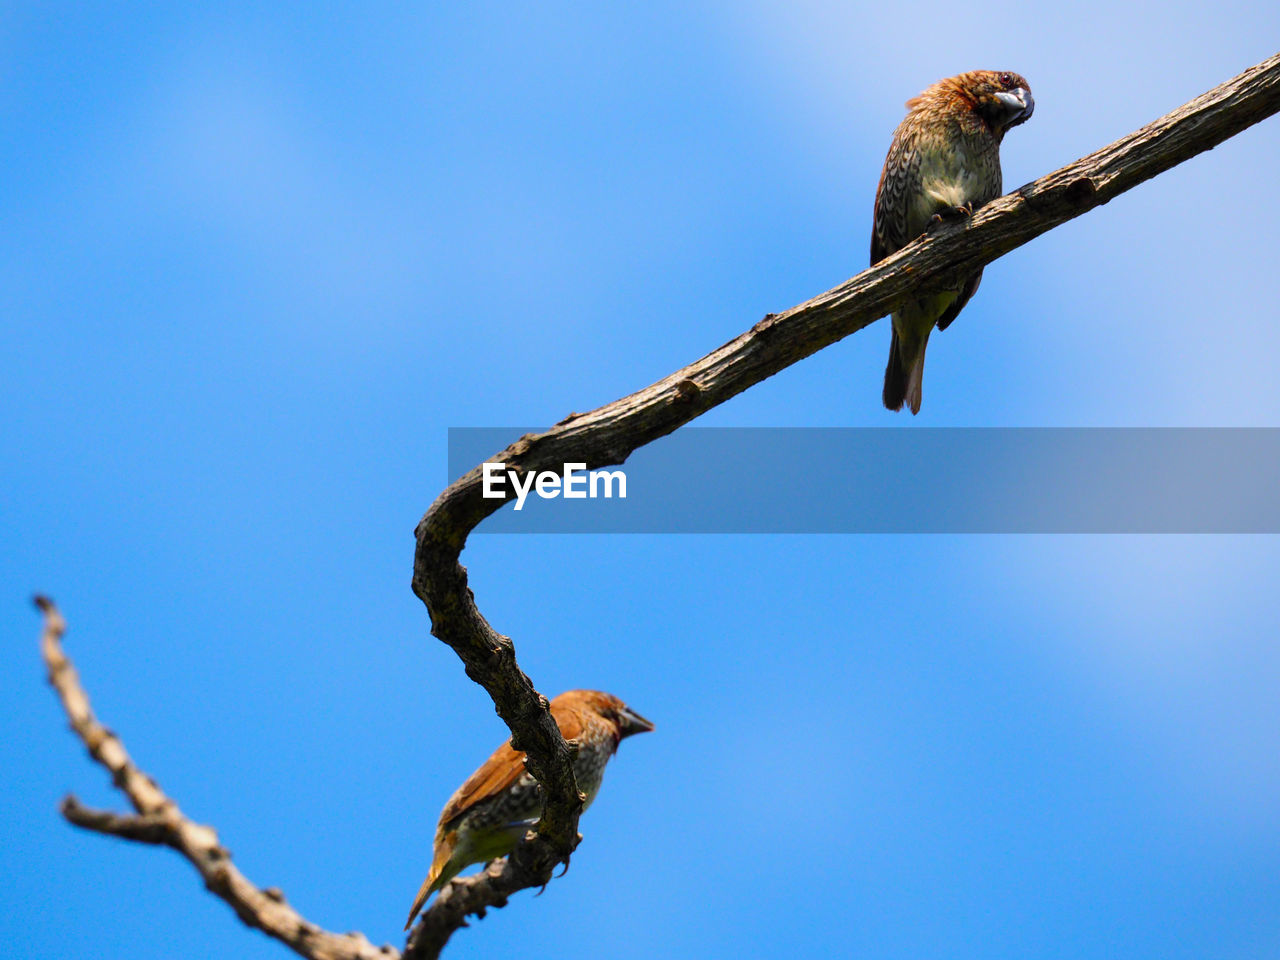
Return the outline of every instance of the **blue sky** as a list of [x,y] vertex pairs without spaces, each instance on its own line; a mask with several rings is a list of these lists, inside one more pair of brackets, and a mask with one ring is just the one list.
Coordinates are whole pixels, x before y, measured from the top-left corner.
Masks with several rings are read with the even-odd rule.
[[[1280,10],[1252,5],[1124,5],[859,5],[650,2],[642,5],[10,5],[0,12],[0,292],[1,579],[8,668],[1,675],[0,861],[8,880],[0,938],[24,958],[284,957],[284,948],[246,930],[175,855],[72,831],[54,809],[64,791],[103,806],[122,803],[68,732],[36,658],[35,589],[55,596],[72,625],[67,642],[101,717],[193,818],[214,824],[250,879],[282,889],[314,922],[393,943],[427,864],[435,816],[455,786],[506,734],[485,696],[438,641],[409,586],[414,523],[446,482],[446,428],[552,422],[642,387],[776,312],[864,268],[875,182],[903,101],[937,78],[976,66],[1022,71],[1037,96],[1036,117],[1005,140],[1005,184],[1010,189],[1123,135],[1274,52]],[[1278,543],[1272,537],[476,536],[464,556],[480,604],[543,692],[594,686],[620,694],[659,728],[625,744],[583,826],[586,838],[567,876],[459,934],[450,956],[496,956],[506,949],[638,957],[774,956],[1255,958],[1280,954]],[[994,263],[962,318],[932,345],[923,413],[913,420],[879,407],[888,328],[880,322],[711,412],[703,424],[787,426],[1280,426],[1274,285],[1280,124],[1273,119]]]

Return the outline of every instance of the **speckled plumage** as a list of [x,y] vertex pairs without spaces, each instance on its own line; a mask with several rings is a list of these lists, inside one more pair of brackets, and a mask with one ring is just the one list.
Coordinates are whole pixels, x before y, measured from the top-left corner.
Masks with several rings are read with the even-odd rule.
[[[1002,192],[999,147],[1005,131],[1029,118],[1035,106],[1026,80],[1014,72],[972,71],[937,82],[906,103],[909,112],[897,128],[884,165],[876,195],[870,258],[872,266],[925,232],[934,217],[965,216]],[[932,328],[945,329],[977,290],[982,275],[980,270],[957,288],[907,302],[892,317],[893,334],[883,393],[884,406],[897,411],[906,403],[915,415],[920,409],[925,350]]]
[[[524,767],[524,753],[513,749],[509,741],[498,748],[483,765],[474,772],[452,796],[439,816],[430,871],[415,899],[405,929],[409,928],[427,898],[467,866],[507,855],[541,817],[541,789]],[[585,796],[584,809],[592,803],[601,784],[605,767],[624,737],[654,729],[653,724],[631,710],[619,698],[598,691],[574,690],[560,694],[550,702],[550,710],[563,737],[578,742],[573,768],[579,789]]]

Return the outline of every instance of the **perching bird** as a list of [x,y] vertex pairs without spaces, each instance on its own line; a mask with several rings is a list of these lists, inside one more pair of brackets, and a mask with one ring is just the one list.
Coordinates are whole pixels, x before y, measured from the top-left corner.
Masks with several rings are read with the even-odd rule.
[[[471,775],[450,799],[439,816],[431,868],[413,903],[405,929],[409,928],[428,897],[468,866],[508,855],[540,818],[542,806],[541,790],[532,776],[524,769],[524,752],[513,750],[509,741],[498,748],[484,764]],[[579,743],[573,766],[578,788],[585,796],[584,811],[599,790],[605,766],[624,737],[654,730],[654,725],[611,694],[588,690],[570,690],[552,699],[549,708],[563,737]]]
[[[885,161],[876,196],[870,256],[872,266],[924,233],[932,220],[965,217],[1003,192],[998,149],[1005,131],[1031,118],[1035,103],[1026,80],[1015,72],[971,71],[937,82],[906,103],[909,112],[897,128]],[[956,289],[906,302],[892,316],[892,339],[882,398],[889,410],[901,410],[905,401],[914,415],[920,411],[925,350],[933,326],[945,330],[979,286],[981,269]]]

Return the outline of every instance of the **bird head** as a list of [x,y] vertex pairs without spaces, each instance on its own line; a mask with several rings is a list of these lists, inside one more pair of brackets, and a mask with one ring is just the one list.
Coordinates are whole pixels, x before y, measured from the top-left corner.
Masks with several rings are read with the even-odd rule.
[[604,692],[588,690],[573,690],[559,695],[551,703],[553,714],[559,709],[569,709],[593,714],[612,727],[618,740],[637,733],[648,732],[655,729],[654,724],[638,714],[617,697]]
[[981,70],[962,75],[966,91],[974,104],[974,108],[987,122],[999,138],[1007,130],[1028,120],[1034,111],[1034,100],[1028,83],[1020,74],[1006,71],[991,71]]

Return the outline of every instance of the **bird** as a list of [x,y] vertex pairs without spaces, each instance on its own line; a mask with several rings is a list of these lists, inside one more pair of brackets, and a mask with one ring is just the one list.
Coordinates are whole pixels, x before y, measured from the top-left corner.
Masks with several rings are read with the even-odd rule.
[[[1035,102],[1028,83],[1018,72],[977,70],[940,80],[906,102],[908,113],[896,129],[882,171],[875,199],[870,255],[872,267],[925,232],[934,222],[964,218],[1003,192],[998,148],[1006,131],[1030,119]],[[980,269],[952,290],[935,293],[904,302],[892,316],[892,338],[883,391],[884,406],[896,412],[907,404],[913,415],[920,412],[925,351],[932,328],[945,329],[977,290],[981,277]]]
[[[466,867],[508,855],[541,817],[542,802],[541,789],[524,767],[524,753],[513,748],[508,739],[462,784],[445,805],[437,823],[431,867],[412,905],[404,930],[408,930],[427,899]],[[578,742],[573,764],[578,787],[585,797],[583,809],[591,805],[600,787],[605,766],[625,737],[654,730],[654,725],[611,694],[590,690],[569,690],[551,700],[549,709],[564,739]]]

